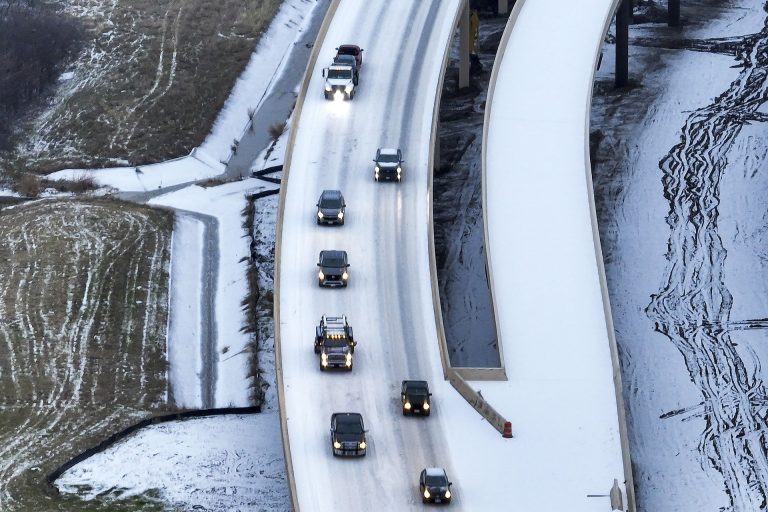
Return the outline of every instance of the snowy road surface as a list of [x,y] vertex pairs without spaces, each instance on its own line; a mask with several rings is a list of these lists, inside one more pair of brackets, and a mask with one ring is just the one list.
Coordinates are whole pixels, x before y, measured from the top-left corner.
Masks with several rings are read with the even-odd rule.
[[[487,246],[501,342],[510,383],[483,384],[483,395],[496,407],[509,413],[523,448],[507,461],[509,475],[525,476],[525,485],[515,485],[519,480],[511,478],[509,501],[520,510],[534,510],[548,488],[558,491],[547,496],[548,510],[566,507],[569,511],[610,510],[607,498],[588,495],[606,495],[615,478],[622,487],[625,478],[609,339],[613,327],[606,321],[598,263],[592,228],[586,143],[593,72],[606,23],[614,9],[613,0],[562,2],[558,0],[530,0],[523,4],[498,69],[498,77],[488,111],[485,179]],[[547,56],[546,68],[542,68],[542,56]]]
[[[428,267],[427,198],[429,143],[432,118],[446,43],[451,36],[459,1],[414,2],[400,0],[384,2],[342,1],[322,47],[297,129],[285,199],[279,282],[280,325],[287,421],[300,510],[380,510],[385,504],[395,511],[422,509],[417,485],[420,469],[431,465],[445,466],[457,488],[452,509],[482,510],[469,506],[451,461],[449,445],[441,427],[459,397],[442,381]],[[352,374],[321,373],[312,348],[314,329],[322,314],[347,314],[358,341]],[[345,43],[358,44],[365,49],[359,89],[353,101],[340,103],[324,100],[321,68],[330,64],[337,45]],[[334,459],[330,451],[329,418],[336,411],[362,412],[369,434],[369,453],[361,460]],[[435,391],[435,411],[431,418],[402,418],[399,406],[399,381],[408,378],[430,379]],[[320,249],[342,249],[350,253],[350,283],[348,289],[319,289],[315,267]],[[315,203],[323,188],[340,188],[348,204],[345,227],[320,227],[315,224]],[[378,147],[400,147],[405,155],[403,183],[374,182],[372,160]],[[494,430],[484,424],[480,433],[498,438]],[[460,406],[467,415],[474,414],[468,405]]]

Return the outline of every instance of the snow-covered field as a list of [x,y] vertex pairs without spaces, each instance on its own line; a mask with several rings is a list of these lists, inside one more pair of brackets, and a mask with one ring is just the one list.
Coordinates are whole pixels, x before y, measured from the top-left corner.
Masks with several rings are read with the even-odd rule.
[[[629,66],[640,87],[619,100],[596,97],[592,126],[604,135],[595,172],[601,206],[601,229],[617,337],[620,345],[639,510],[721,510],[750,512],[764,509],[768,495],[768,426],[765,415],[767,353],[764,335],[768,290],[762,277],[766,270],[766,205],[768,138],[765,131],[766,61],[768,42],[765,11],[757,2],[738,1],[728,6],[716,5],[699,10],[681,34],[671,33],[662,25],[631,28],[631,37],[654,42],[655,48],[633,47]],[[683,50],[665,49],[664,41],[683,37]],[[610,79],[611,65],[603,68],[602,79]]]
[[203,510],[221,512],[286,512],[288,500],[278,414],[275,410],[263,414],[219,416],[168,423],[148,427],[67,471],[55,483],[60,492],[78,495],[86,499],[100,498],[105,499],[156,496],[156,501],[173,510]]

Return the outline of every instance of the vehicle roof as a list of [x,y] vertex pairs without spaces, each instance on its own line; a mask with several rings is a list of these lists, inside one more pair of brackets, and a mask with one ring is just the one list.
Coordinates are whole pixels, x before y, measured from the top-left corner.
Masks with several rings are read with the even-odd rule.
[[321,258],[325,257],[336,258],[346,258],[346,251],[340,250],[324,250],[320,252],[320,256]]
[[447,477],[445,470],[442,468],[433,467],[429,468],[425,468],[425,471],[427,476],[438,477]]
[[347,61],[351,63],[354,62],[356,65],[356,60],[354,55],[348,54],[340,54],[334,57],[334,62],[340,61],[342,62]]
[[338,48],[339,50],[344,49],[353,49],[359,51],[360,49],[361,48],[357,45],[351,44],[342,44],[341,46],[340,44]]
[[380,154],[387,155],[397,155],[399,149],[393,148],[381,148],[378,150]]
[[330,189],[322,190],[321,197],[329,197],[338,198],[342,197],[342,194],[340,190]]
[[423,387],[428,388],[428,384],[427,381],[421,380],[404,380],[403,383],[406,387]]
[[362,421],[362,416],[360,413],[350,412],[337,412],[332,414],[332,419],[336,419],[336,421],[347,419],[349,420]]

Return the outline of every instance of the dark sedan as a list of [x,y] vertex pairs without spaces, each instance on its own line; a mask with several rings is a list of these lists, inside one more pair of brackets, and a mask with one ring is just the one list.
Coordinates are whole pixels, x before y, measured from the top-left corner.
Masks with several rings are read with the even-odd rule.
[[451,502],[452,496],[450,488],[452,484],[448,479],[446,472],[443,468],[427,468],[421,471],[419,482],[420,492],[423,503],[443,503],[447,504]]

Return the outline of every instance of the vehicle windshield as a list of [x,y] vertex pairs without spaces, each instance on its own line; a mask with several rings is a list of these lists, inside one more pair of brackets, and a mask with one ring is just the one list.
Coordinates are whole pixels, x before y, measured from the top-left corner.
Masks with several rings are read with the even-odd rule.
[[352,80],[352,70],[349,68],[329,68],[327,77],[330,79],[345,79]]
[[427,389],[426,385],[418,384],[409,384],[407,388],[407,392],[412,395],[427,395]]
[[340,209],[342,205],[341,199],[338,197],[323,197],[320,202],[320,207],[325,208]]
[[353,434],[362,433],[362,429],[360,423],[358,419],[354,417],[337,417],[336,431],[341,434]]
[[326,339],[324,342],[324,346],[325,346],[332,349],[345,348],[347,347],[347,342],[346,340],[338,339]]
[[348,47],[340,46],[337,53],[340,55],[352,55],[352,56],[356,55],[357,51],[354,47]]
[[327,267],[335,267],[339,268],[344,266],[344,262],[342,256],[332,256],[326,255],[321,261],[321,265]]
[[442,487],[447,486],[447,480],[442,476],[426,475],[425,481],[427,486],[432,487]]
[[388,154],[380,153],[378,160],[378,162],[383,163],[398,163],[399,161],[397,154]]

